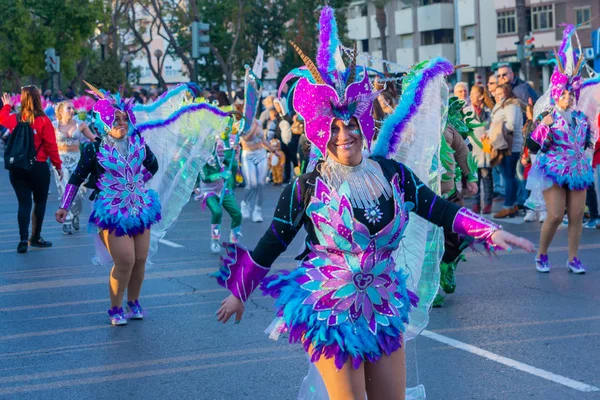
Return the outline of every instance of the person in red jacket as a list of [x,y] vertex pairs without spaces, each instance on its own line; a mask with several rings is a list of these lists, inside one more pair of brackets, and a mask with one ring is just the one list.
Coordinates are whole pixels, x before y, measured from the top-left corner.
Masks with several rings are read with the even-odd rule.
[[[21,111],[20,116],[23,122],[28,122],[34,130],[34,146],[37,151],[36,160],[33,167],[30,171],[18,170],[9,171],[10,180],[18,200],[18,219],[20,239],[17,249],[18,253],[25,253],[29,246],[46,248],[51,247],[52,243],[43,239],[41,233],[47,201],[50,182],[50,171],[47,164],[48,157],[62,178],[61,160],[59,156],[54,129],[50,120],[43,111],[38,89],[34,86],[26,86],[21,89]],[[4,92],[3,99],[4,105],[0,111],[0,125],[4,126],[12,133],[18,123],[17,114],[11,113],[12,103],[9,95]],[[32,234],[28,241],[30,217],[32,225]],[[32,195],[33,197],[33,215],[32,211]]]

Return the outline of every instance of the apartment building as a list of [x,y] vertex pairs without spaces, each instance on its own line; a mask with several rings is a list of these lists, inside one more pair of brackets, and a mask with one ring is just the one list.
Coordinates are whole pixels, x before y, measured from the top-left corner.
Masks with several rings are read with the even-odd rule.
[[[470,66],[463,69],[463,80],[473,83],[483,81],[489,68],[497,61],[496,52],[496,13],[491,0],[393,0],[388,2],[385,8],[387,19],[386,37],[387,41],[387,59],[403,66],[409,66],[420,60],[429,59],[440,56],[445,58],[456,64],[466,64]],[[347,13],[348,37],[358,42],[358,49],[377,57],[381,57],[381,46],[380,33],[376,21],[374,4],[368,1],[355,1],[349,7]],[[374,63],[374,68],[381,68],[380,64]]]
[[[538,91],[544,90],[548,85],[553,66],[548,63],[552,58],[553,49],[560,45],[563,29],[562,24],[582,24],[577,30],[585,56],[591,65],[598,52],[592,48],[592,34],[597,34],[600,23],[600,0],[526,0],[526,15],[527,31],[533,35],[535,46],[529,68],[529,77]],[[518,62],[515,43],[518,39],[515,0],[493,0],[497,18],[496,24],[497,34],[496,48],[499,62]]]

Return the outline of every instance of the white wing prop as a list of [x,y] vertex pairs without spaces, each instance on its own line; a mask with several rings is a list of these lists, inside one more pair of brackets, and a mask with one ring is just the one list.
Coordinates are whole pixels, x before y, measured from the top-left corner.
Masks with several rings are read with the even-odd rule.
[[[440,188],[441,165],[439,158],[441,135],[445,125],[448,96],[448,89],[445,82],[445,76],[453,73],[454,68],[447,60],[435,59],[417,64],[406,77],[400,102],[393,114],[386,118],[380,132],[373,154],[393,158],[410,168],[420,180],[438,193]],[[394,256],[398,264],[408,274],[407,287],[420,297],[418,308],[411,310],[409,327],[405,336],[406,340],[413,339],[425,328],[429,320],[428,313],[439,286],[439,264],[443,251],[443,233],[441,229],[412,213],[404,239]]]
[[150,104],[138,104],[134,106],[133,111],[138,125],[147,123],[151,121],[165,120],[171,116],[185,104],[189,102],[194,96],[190,87],[185,83],[170,90],[162,95],[154,102]]
[[206,103],[197,103],[181,107],[166,119],[156,119],[138,125],[138,129],[157,158],[159,169],[157,173],[149,183],[149,188],[156,190],[159,195],[162,207],[162,220],[151,228],[150,256],[156,253],[159,240],[163,238],[166,232],[175,222],[183,207],[189,200],[195,183],[201,168],[209,159],[216,138],[226,127],[230,115]]

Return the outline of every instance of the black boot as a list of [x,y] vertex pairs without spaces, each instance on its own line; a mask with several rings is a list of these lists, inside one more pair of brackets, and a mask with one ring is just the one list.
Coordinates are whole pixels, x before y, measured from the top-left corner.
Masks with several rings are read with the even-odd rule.
[[27,252],[28,248],[28,241],[26,240],[22,241],[20,241],[17,248],[17,252],[22,254]]
[[40,236],[40,237],[35,238],[31,237],[29,243],[31,247],[47,248],[52,247],[52,243],[48,241],[46,241]]

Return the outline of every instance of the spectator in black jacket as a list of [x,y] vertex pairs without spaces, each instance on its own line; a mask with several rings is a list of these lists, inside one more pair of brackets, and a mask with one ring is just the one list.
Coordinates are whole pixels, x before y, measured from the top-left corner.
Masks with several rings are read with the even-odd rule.
[[534,104],[537,100],[538,96],[531,86],[529,84],[518,77],[516,77],[510,65],[505,65],[498,68],[497,75],[499,85],[506,84],[510,85],[512,89],[513,94],[525,104],[529,103],[530,98]]

